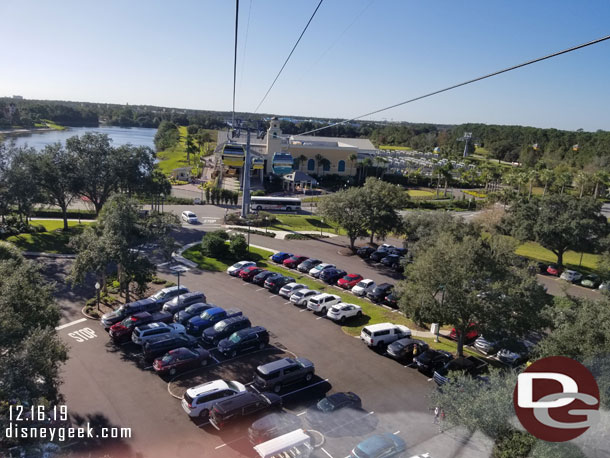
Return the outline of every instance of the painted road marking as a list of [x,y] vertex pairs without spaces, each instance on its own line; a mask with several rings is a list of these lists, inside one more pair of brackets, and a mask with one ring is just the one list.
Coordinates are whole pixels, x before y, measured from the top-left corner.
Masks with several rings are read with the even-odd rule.
[[261,291],[265,290],[265,288],[263,287],[261,288],[260,288],[254,291],[258,291],[256,292]]
[[307,309],[303,309],[298,312],[303,312],[307,311]]
[[87,327],[74,332],[68,333],[68,337],[69,336],[73,338],[78,342],[81,343],[95,338],[98,337],[96,333],[91,329]]
[[301,412],[295,415],[297,416],[301,416],[307,413],[305,412],[307,411],[302,411],[304,412]]
[[400,433],[400,430],[397,431],[392,434],[395,434],[396,435]]
[[333,458],[333,456],[329,453],[322,447],[320,448],[329,458]]
[[71,326],[85,321],[88,319],[86,318],[82,318],[77,320],[58,326],[59,327],[55,327],[55,330],[60,330]]

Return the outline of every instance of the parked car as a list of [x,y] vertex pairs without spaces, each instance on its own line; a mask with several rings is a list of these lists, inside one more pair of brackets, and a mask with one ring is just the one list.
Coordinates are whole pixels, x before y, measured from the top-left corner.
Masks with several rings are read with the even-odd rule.
[[416,364],[419,371],[429,376],[433,375],[434,371],[446,365],[449,361],[453,359],[453,355],[447,351],[441,350],[429,349],[414,357],[414,361]]
[[147,312],[140,312],[124,319],[124,320],[111,326],[108,333],[114,342],[125,342],[131,340],[131,336],[133,331],[136,327],[155,322],[170,323],[173,317],[172,314],[165,312],[155,312],[151,313]]
[[311,310],[314,312],[319,312],[323,315],[326,315],[329,308],[341,302],[341,298],[339,296],[326,293],[323,293],[316,296],[312,296],[307,303],[307,309]]
[[149,340],[142,346],[144,359],[148,361],[164,354],[171,350],[182,347],[191,348],[195,348],[199,347],[198,339],[192,336],[180,334],[179,335],[169,336],[160,336]]
[[187,389],[183,396],[181,404],[188,416],[192,418],[208,418],[210,409],[219,401],[246,391],[246,387],[241,383],[236,381],[215,380]]
[[168,287],[161,290],[149,297],[151,299],[155,301],[158,305],[158,309],[160,310],[163,304],[171,300],[175,297],[189,292],[189,289],[184,286],[171,286],[173,287]]
[[372,253],[376,251],[376,249],[372,247],[368,246],[363,246],[365,247],[360,247],[357,251],[357,255],[362,258],[364,259],[368,259]]
[[191,292],[180,295],[169,301],[164,304],[162,310],[174,314],[185,309],[189,306],[196,303],[205,303],[207,299],[204,293],[198,291],[196,292]]
[[179,312],[174,315],[174,322],[176,322],[186,326],[189,320],[194,317],[200,315],[205,311],[211,308],[218,307],[214,304],[202,303],[196,303],[189,306],[185,309]]
[[492,354],[497,352],[500,341],[498,340],[486,338],[481,334],[474,342],[474,347],[480,351],[486,354]]
[[140,312],[148,312],[150,313],[159,311],[162,305],[155,301],[154,299],[148,298],[125,304],[113,311],[105,314],[101,317],[101,322],[105,329],[109,329],[113,325],[121,321],[130,316]]
[[435,382],[440,386],[448,382],[452,374],[461,372],[474,377],[479,375],[487,370],[488,364],[483,360],[474,356],[469,356],[467,357],[459,357],[448,362],[442,367],[435,370],[433,377]]
[[186,210],[182,212],[181,216],[182,220],[188,223],[193,224],[199,223],[196,214],[190,211]]
[[348,274],[341,278],[337,282],[337,286],[341,287],[344,289],[350,290],[360,282],[364,278],[359,274]]
[[255,265],[253,266],[249,266],[240,270],[239,276],[242,280],[247,281],[252,281],[255,276],[264,271],[263,270],[263,269],[258,267]]
[[284,276],[280,274],[280,275],[273,277],[269,277],[265,282],[264,287],[273,293],[278,293],[282,287],[290,283],[295,282],[295,278]]
[[271,260],[276,263],[281,264],[283,263],[283,261],[293,256],[293,254],[284,252],[279,252],[277,253],[276,253],[271,256]]
[[560,278],[567,281],[574,283],[580,282],[580,281],[583,277],[584,276],[580,273],[576,271],[572,270],[565,270],[565,271],[561,273]]
[[396,434],[388,433],[384,433],[370,437],[361,442],[353,449],[348,458],[397,458],[403,456],[406,450],[406,442]]
[[240,261],[227,268],[227,273],[232,276],[235,277],[239,276],[241,271],[242,270],[247,267],[256,265],[256,263],[251,261]]
[[388,283],[384,283],[377,285],[371,292],[367,293],[367,297],[372,301],[378,303],[383,301],[391,292],[394,286]]
[[165,323],[150,323],[134,328],[132,335],[132,342],[138,345],[144,345],[147,341],[160,336],[166,336],[168,337],[180,334],[186,334],[186,330],[183,325],[176,323],[167,324]]
[[279,290],[279,295],[288,299],[297,291],[301,289],[307,289],[306,285],[299,283],[293,282],[285,285]]
[[599,285],[598,289],[602,291],[607,290],[605,291],[610,290],[610,282],[606,281],[604,281]]
[[392,247],[389,249],[389,253],[393,255],[397,255],[400,257],[406,256],[408,252],[407,248]]
[[223,339],[218,343],[217,348],[219,352],[228,357],[234,358],[238,354],[248,350],[256,349],[261,350],[265,348],[269,342],[269,333],[264,327],[256,326],[236,331],[227,338]]
[[283,261],[283,265],[286,267],[291,268],[295,268],[300,264],[304,262],[309,258],[305,256],[295,255],[293,255]]
[[251,321],[245,316],[243,315],[225,319],[220,321],[213,326],[204,330],[202,334],[202,341],[206,344],[216,346],[221,340],[230,336],[235,332],[243,329],[251,327]]
[[580,283],[581,285],[582,286],[595,289],[600,285],[601,281],[600,277],[594,274],[589,274],[582,279]]
[[354,286],[351,290],[352,293],[358,296],[365,296],[376,288],[376,284],[373,280],[369,279],[363,279]]
[[310,258],[308,259],[297,266],[298,271],[303,273],[307,273],[313,268],[319,264],[323,263],[320,259]]
[[188,349],[190,348],[182,347],[174,350],[170,350],[167,354],[162,357],[155,359],[153,365],[154,370],[159,374],[164,374],[175,375],[177,372],[198,367],[202,367],[206,366],[211,358],[209,352],[202,348]]
[[534,264],[536,272],[542,274],[547,274],[548,264],[547,264],[543,262],[535,262]]
[[409,338],[397,339],[387,346],[387,354],[395,360],[412,363],[414,357],[428,350],[429,348],[428,344],[421,340]]
[[[352,392],[338,392],[321,399],[318,403],[306,410],[306,418],[311,427],[317,430],[324,430],[334,428],[336,423],[343,423],[337,416],[343,409],[350,410],[360,410],[362,407],[362,402],[359,396]],[[349,423],[350,418],[345,418],[345,423]]]
[[370,260],[376,262],[380,262],[382,259],[390,254],[390,249],[395,247],[393,247],[386,245],[381,245],[377,250],[372,253],[369,257]]
[[253,384],[259,391],[266,391],[270,390],[276,393],[280,392],[284,386],[290,385],[304,381],[309,383],[312,379],[315,371],[314,365],[309,359],[298,357],[296,358],[284,358],[265,364],[258,366],[255,372]]
[[380,323],[366,326],[361,331],[360,338],[370,347],[375,347],[380,349],[399,339],[409,337],[411,336],[411,331],[407,326],[390,323]]
[[298,429],[302,428],[302,422],[299,416],[286,412],[275,412],[266,415],[252,423],[248,430],[248,437],[251,444],[256,445],[262,443]]
[[560,267],[556,264],[549,264],[547,268],[547,273],[554,276],[560,276],[561,272],[561,271]]
[[514,367],[523,363],[527,360],[535,344],[526,340],[522,341],[510,342],[506,343],[502,349],[496,355],[499,360],[509,366]]
[[266,279],[274,275],[280,275],[275,272],[267,271],[268,270],[264,270],[258,274],[255,275],[252,280],[252,283],[261,286],[263,286]]
[[360,306],[354,304],[346,303],[341,302],[341,303],[334,305],[330,308],[327,313],[327,317],[333,320],[338,322],[343,323],[348,319],[353,318],[360,318],[362,315],[362,310]]
[[400,255],[396,254],[390,254],[381,259],[380,263],[387,267],[394,268],[401,265],[401,262],[402,258]]
[[186,332],[191,335],[200,336],[204,330],[222,320],[233,317],[242,315],[241,310],[234,309],[226,310],[220,307],[215,307],[204,311],[201,315],[191,318],[186,325]]
[[318,278],[328,284],[334,284],[340,279],[346,275],[346,271],[334,268],[330,268],[328,269],[324,269],[320,274]]
[[318,278],[322,271],[326,269],[335,268],[336,266],[332,264],[326,263],[320,263],[314,267],[309,271],[309,275],[310,275],[315,278]]
[[[470,323],[467,329],[466,334],[463,340],[465,342],[469,342],[477,339],[479,335],[475,323]],[[453,327],[448,337],[453,340],[458,340],[459,332]]]
[[258,393],[249,391],[245,391],[216,402],[210,412],[209,420],[211,425],[218,430],[222,429],[230,423],[235,423],[247,417],[255,415],[261,415],[272,410],[279,410],[282,405],[282,398],[272,393]]
[[304,288],[296,291],[290,297],[290,302],[296,305],[301,306],[306,306],[309,299],[314,296],[320,294],[320,292],[316,290],[312,290]]
[[397,292],[392,290],[392,292],[384,298],[384,303],[390,307],[396,309],[398,308],[398,304],[399,296]]

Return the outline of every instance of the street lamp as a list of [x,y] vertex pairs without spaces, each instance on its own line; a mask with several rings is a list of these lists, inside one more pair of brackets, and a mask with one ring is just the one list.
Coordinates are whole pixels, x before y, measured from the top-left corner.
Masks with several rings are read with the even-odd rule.
[[247,219],[248,223],[248,236],[247,240],[248,246],[248,252],[250,252],[250,236],[251,228],[250,230],[251,224],[250,218]]
[[265,225],[265,232],[267,235],[268,229],[268,217],[266,216],[264,217]]
[[96,292],[97,310],[100,311],[100,290],[101,286],[99,282],[96,282],[94,286],[95,286]]
[[[173,274],[177,276],[177,281],[178,291],[180,291],[180,275],[188,271],[189,269],[181,265],[176,266],[170,269]],[[180,294],[178,294],[178,298],[177,301],[180,302]]]

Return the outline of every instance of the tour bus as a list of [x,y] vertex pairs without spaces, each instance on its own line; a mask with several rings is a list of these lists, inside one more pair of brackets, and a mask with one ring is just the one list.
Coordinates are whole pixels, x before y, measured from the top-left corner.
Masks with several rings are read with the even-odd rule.
[[253,196],[251,199],[250,208],[255,211],[266,210],[300,211],[301,207],[301,200],[297,198],[271,197],[260,196]]

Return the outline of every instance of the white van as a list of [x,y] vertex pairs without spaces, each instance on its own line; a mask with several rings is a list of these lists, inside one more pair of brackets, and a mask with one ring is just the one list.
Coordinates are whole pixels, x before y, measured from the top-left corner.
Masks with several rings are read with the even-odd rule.
[[307,458],[313,453],[313,447],[311,437],[305,433],[301,428],[291,432],[257,445],[254,448],[260,458],[279,458],[292,457]]
[[411,337],[411,331],[407,326],[390,323],[379,323],[363,327],[360,337],[369,347],[375,347],[380,348],[386,346],[395,341],[407,337]]

